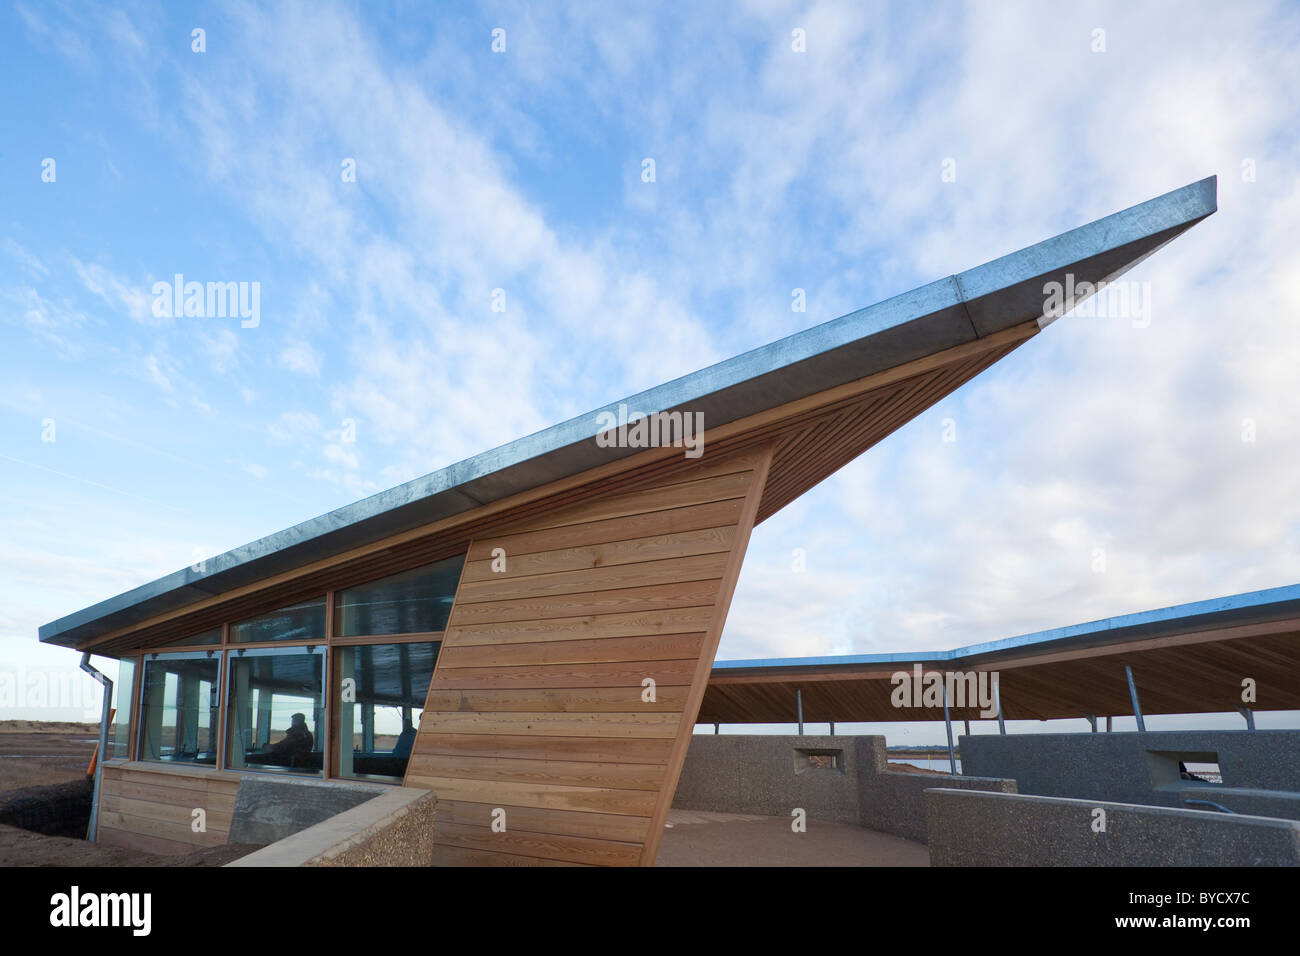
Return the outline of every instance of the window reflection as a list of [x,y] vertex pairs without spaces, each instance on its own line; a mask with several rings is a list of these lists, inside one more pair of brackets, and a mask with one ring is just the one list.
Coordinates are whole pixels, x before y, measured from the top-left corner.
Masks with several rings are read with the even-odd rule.
[[336,634],[343,637],[439,632],[445,628],[465,557],[457,556],[452,558],[338,592],[336,602]]
[[404,777],[433,673],[439,646],[436,642],[349,646],[338,651],[341,704],[339,726],[338,775],[346,777],[373,777],[400,781]]
[[243,643],[301,640],[323,640],[325,631],[325,597],[302,602],[250,619],[231,625],[230,638],[232,642]]
[[298,649],[273,652],[251,652],[243,656],[231,653],[230,660],[228,723],[228,766],[233,769],[262,770],[319,775],[323,772],[324,711],[323,688],[323,652]]
[[112,731],[110,742],[110,759],[120,759],[129,757],[129,732],[133,684],[136,668],[136,659],[124,656],[119,662],[119,671],[117,681],[114,687],[114,711]]
[[218,689],[219,661],[217,657],[166,656],[146,661],[142,691],[142,737],[141,760],[180,762],[214,765],[216,761],[216,737],[219,725],[219,704]]

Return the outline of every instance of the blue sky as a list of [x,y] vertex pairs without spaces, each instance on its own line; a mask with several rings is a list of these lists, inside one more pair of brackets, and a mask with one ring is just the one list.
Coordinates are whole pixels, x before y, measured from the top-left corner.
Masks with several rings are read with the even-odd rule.
[[[1210,174],[1219,174],[1220,212],[1126,277],[1150,285],[1151,323],[1071,315],[756,530],[719,656],[737,658],[941,648],[1300,580],[1300,291],[1299,8],[1286,4],[1083,4],[1069,11],[1032,4],[461,4],[92,5],[20,2],[0,7],[0,79],[6,92],[0,154],[0,659],[7,668],[59,670],[76,664],[70,652],[36,646],[36,626],[173,570],[689,371],[1021,247]],[[154,316],[152,286],[180,272],[187,280],[259,283],[260,320]],[[807,312],[792,312],[792,289],[806,290]]]

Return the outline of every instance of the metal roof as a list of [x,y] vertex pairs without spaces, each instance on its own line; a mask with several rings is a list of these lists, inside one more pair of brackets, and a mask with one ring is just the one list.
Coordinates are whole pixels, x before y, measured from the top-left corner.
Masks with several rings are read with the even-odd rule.
[[1074,650],[1152,638],[1172,634],[1186,634],[1206,630],[1300,618],[1300,583],[1101,619],[1096,621],[945,650],[921,652],[716,661],[713,666],[714,671],[848,667],[882,664],[957,663],[972,667],[994,663],[1011,652],[1049,653],[1069,648]]
[[702,413],[707,428],[715,428],[943,350],[967,343],[1037,318],[1043,326],[1044,284],[1073,275],[1076,283],[1113,280],[1216,209],[1216,177],[1209,177],[972,269],[936,281],[627,398],[208,559],[199,570],[183,569],[39,627],[39,640],[69,646],[289,570],[575,475],[638,453],[638,448],[600,447],[595,441],[600,413],[617,413],[620,404],[643,414],[682,411]]
[[[1043,719],[1132,713],[1126,668],[1132,669],[1145,714],[1228,712],[1247,706],[1260,711],[1300,710],[1300,584],[1129,614],[1000,640],[940,651],[715,662],[701,706],[699,722],[749,723],[790,722],[796,718],[796,699],[801,697],[806,721],[879,722],[941,719],[942,711],[893,699],[899,673],[996,674],[1006,719]],[[981,717],[976,708],[953,706],[957,719]],[[1241,695],[1248,679],[1257,693],[1247,702]]]

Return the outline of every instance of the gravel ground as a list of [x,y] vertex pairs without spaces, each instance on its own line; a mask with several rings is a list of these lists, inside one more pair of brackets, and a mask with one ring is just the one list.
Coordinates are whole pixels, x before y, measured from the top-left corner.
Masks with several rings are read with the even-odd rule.
[[257,845],[238,844],[209,847],[181,856],[162,856],[116,847],[104,846],[70,838],[46,836],[0,824],[0,866],[107,867],[135,866],[150,867],[189,866],[219,866],[259,849]]

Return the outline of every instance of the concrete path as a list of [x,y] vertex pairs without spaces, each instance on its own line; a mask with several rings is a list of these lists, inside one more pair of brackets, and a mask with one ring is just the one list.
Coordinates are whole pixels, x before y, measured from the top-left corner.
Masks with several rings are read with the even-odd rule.
[[672,809],[656,860],[655,866],[783,866],[787,867],[846,866],[929,866],[928,850],[925,845],[852,825],[809,820],[804,834],[791,831],[791,818],[758,816]]

